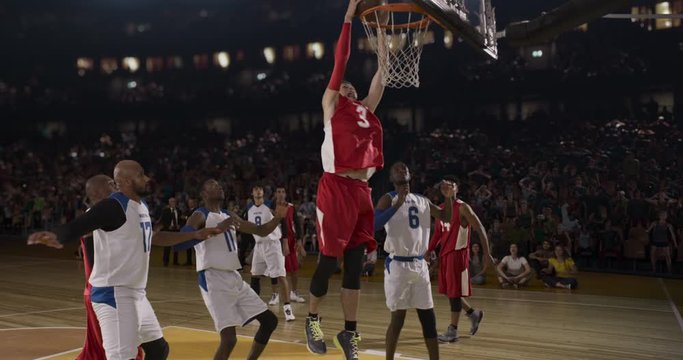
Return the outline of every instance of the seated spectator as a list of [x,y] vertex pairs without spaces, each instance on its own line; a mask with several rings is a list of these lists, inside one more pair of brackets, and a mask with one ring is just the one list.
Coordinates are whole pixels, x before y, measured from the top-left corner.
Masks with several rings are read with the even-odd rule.
[[518,246],[515,244],[510,244],[510,255],[504,257],[497,266],[498,280],[503,288],[508,287],[511,285],[516,289],[520,286],[524,285],[531,279],[531,269],[526,259],[518,255]]
[[578,273],[577,268],[572,258],[567,256],[565,248],[561,245],[556,245],[554,249],[554,256],[548,260],[548,266],[543,272],[547,275],[543,277],[543,281],[546,287],[551,287],[569,289],[574,289],[578,287],[578,282],[576,278],[571,276]]
[[659,213],[659,220],[656,222],[652,222],[647,231],[650,235],[651,242],[650,255],[652,268],[652,272],[656,272],[656,261],[660,258],[665,258],[668,272],[672,273],[671,254],[671,248],[670,244],[673,243],[676,248],[678,247],[674,231],[672,225],[667,222],[667,212],[663,211]]
[[485,283],[485,274],[486,268],[485,264],[482,259],[482,255],[481,248],[479,243],[473,243],[471,247],[469,272],[471,277],[471,283],[477,285],[481,285]]
[[548,261],[553,255],[552,246],[550,240],[543,240],[542,247],[529,255],[529,262],[531,267],[535,270],[538,279],[540,279],[542,275],[542,269],[548,268]]

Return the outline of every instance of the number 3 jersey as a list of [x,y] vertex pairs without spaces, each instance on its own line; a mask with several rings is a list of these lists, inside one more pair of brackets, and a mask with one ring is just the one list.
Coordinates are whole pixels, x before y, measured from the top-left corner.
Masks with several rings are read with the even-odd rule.
[[384,166],[382,126],[378,118],[366,107],[360,102],[340,95],[337,106],[330,122],[324,125],[325,136],[321,150],[323,168],[325,172],[334,173],[342,173],[350,170],[374,168],[379,170]]
[[147,283],[152,232],[152,224],[148,209],[144,202],[137,202],[130,199],[122,193],[118,192],[110,195],[110,199],[116,200],[125,214],[125,222],[117,228],[110,231],[99,229],[94,231],[93,235],[94,243],[94,266],[89,281],[93,287],[111,287],[118,286],[136,289],[144,289]]
[[[430,236],[431,219],[430,210],[430,203],[428,199],[422,196],[411,193],[406,196],[406,200],[385,225],[387,235],[384,248],[387,253],[397,256],[420,256],[424,255],[428,248]],[[392,199],[392,205],[396,203],[398,195],[395,191],[388,194]]]
[[[194,248],[196,252],[196,267],[198,272],[206,269],[227,270],[225,271],[237,270],[241,268],[241,264],[239,260],[236,236],[235,230],[231,229],[218,235],[213,236],[195,245]],[[205,217],[205,228],[215,227],[221,222],[230,217],[224,209],[220,213],[212,212],[205,208],[199,208],[195,211],[202,213]]]

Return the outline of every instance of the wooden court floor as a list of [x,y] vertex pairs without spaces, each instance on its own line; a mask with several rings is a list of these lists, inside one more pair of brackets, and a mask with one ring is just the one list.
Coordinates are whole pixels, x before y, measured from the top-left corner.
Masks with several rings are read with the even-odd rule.
[[[683,281],[609,274],[580,274],[581,289],[573,292],[543,289],[538,280],[525,290],[503,290],[491,285],[476,288],[470,302],[486,314],[478,334],[473,338],[464,333],[469,326],[464,317],[460,324],[461,338],[458,343],[441,345],[440,350],[443,359],[683,359],[683,320],[680,316],[683,303]],[[83,276],[81,263],[71,257],[71,252],[11,245],[0,242],[0,359],[73,359],[83,341],[84,313],[82,303]],[[211,359],[218,339],[199,292],[193,268],[180,266],[165,268],[160,265],[160,250],[155,248],[149,280],[148,295],[171,346],[170,359]],[[343,326],[339,297],[340,280],[335,276],[330,285],[330,293],[322,308],[323,326],[330,351],[325,357],[310,355],[303,344],[306,305],[293,305],[297,321],[285,324],[281,308],[271,307],[282,320],[262,358],[267,359],[341,359],[330,338]],[[363,283],[359,323],[359,329],[363,338],[361,359],[383,359],[384,339],[389,313],[385,306],[381,274]],[[412,311],[409,315],[397,349],[402,358],[427,359],[416,314]],[[447,299],[435,293],[438,330],[443,331],[448,323],[449,316]],[[238,331],[241,336],[233,358],[244,358],[256,326],[249,326]],[[299,287],[306,290],[315,259],[311,257],[307,261]],[[270,287],[264,282],[262,286],[264,299],[270,296]]]

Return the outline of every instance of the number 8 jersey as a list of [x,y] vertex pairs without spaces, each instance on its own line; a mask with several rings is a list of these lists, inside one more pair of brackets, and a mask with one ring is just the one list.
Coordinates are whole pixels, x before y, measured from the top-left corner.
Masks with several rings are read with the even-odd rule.
[[94,266],[89,281],[93,287],[110,287],[119,286],[137,289],[145,289],[147,281],[152,232],[152,225],[147,206],[144,202],[137,202],[130,199],[122,193],[118,192],[109,196],[118,202],[125,213],[125,223],[116,229],[109,231],[99,229],[94,232]]
[[[409,192],[404,203],[385,225],[387,235],[384,248],[387,253],[397,256],[420,256],[424,255],[428,248],[429,243],[431,222],[430,207],[430,203],[428,199],[422,196],[411,193]],[[392,205],[397,201],[397,192],[391,192],[388,194],[392,199]]]
[[360,102],[340,95],[335,111],[329,123],[325,124],[325,136],[321,150],[323,168],[325,172],[334,173],[340,173],[352,170],[374,168],[379,170],[384,166],[382,126],[378,118],[366,107]]

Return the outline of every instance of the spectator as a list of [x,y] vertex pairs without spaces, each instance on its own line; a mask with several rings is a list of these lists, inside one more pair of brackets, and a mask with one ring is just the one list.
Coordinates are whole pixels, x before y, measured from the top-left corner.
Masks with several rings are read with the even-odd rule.
[[551,287],[569,289],[569,290],[578,288],[578,280],[572,275],[576,275],[578,272],[577,268],[572,258],[567,256],[565,248],[560,245],[556,245],[554,249],[554,256],[548,260],[548,266],[543,272],[547,275],[543,277],[543,281],[546,287]]
[[530,265],[534,270],[539,280],[542,276],[542,270],[548,267],[549,259],[553,256],[553,252],[552,247],[550,240],[543,240],[542,247],[529,255],[530,262],[529,260]]
[[[180,227],[180,222],[182,219],[182,215],[177,207],[177,202],[175,198],[172,197],[168,199],[168,206],[163,209],[159,222],[161,227],[161,231],[179,231]],[[163,258],[163,265],[168,266],[172,249],[172,247],[164,247]],[[173,265],[179,265],[177,252],[173,251]],[[186,265],[191,265],[191,249],[188,249],[188,256]]]
[[504,288],[512,286],[516,289],[520,286],[524,286],[531,279],[531,269],[526,259],[518,254],[518,246],[515,244],[511,244],[509,249],[510,255],[504,257],[498,265],[497,268],[498,280],[502,287]]
[[471,247],[469,272],[471,277],[471,282],[475,285],[481,285],[485,284],[486,280],[486,267],[483,261],[482,255],[481,248],[479,243],[473,243]]
[[656,260],[664,256],[666,263],[668,272],[672,273],[671,248],[671,244],[672,242],[677,249],[678,247],[675,234],[673,230],[673,226],[667,222],[667,213],[663,211],[660,212],[658,221],[652,222],[647,231],[650,235],[651,242],[650,253],[650,257],[652,268],[652,273],[656,272]]

